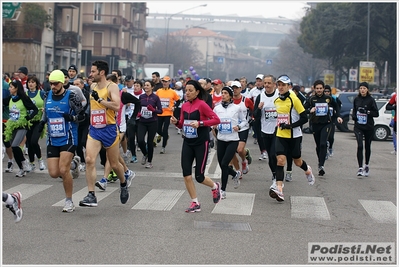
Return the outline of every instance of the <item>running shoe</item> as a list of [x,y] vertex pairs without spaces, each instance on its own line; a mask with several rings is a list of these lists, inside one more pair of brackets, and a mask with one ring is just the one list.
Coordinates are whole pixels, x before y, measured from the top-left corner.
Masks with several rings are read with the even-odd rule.
[[95,207],[99,206],[97,204],[97,200],[96,196],[90,193],[88,193],[88,195],[84,197],[84,199],[83,200],[79,202],[79,206]]
[[161,154],[165,154],[165,148],[163,146],[161,150],[160,153]]
[[153,166],[151,162],[148,162],[145,166],[145,168],[149,169],[153,168]]
[[107,186],[107,180],[106,178],[102,178],[100,181],[96,181],[95,186],[99,188],[101,190],[105,191]]
[[269,190],[269,196],[272,198],[276,199],[277,198],[277,194],[275,192],[275,188],[270,187]]
[[312,169],[308,164],[307,168],[308,166],[308,170],[310,170],[310,174],[307,175],[305,174],[308,181],[309,185],[313,185],[315,182],[315,178],[312,172]]
[[161,141],[162,136],[161,135],[157,135],[156,138],[156,142],[158,143],[162,142]]
[[220,201],[221,195],[220,183],[218,182],[215,183],[217,187],[216,189],[212,189],[213,201],[216,204]]
[[39,170],[45,170],[46,168],[45,163],[44,165],[44,160],[43,159],[39,159],[38,161],[39,165]]
[[225,199],[226,197],[226,192],[222,190],[221,191],[221,199]]
[[329,152],[327,151],[326,153],[325,160],[328,160],[329,156]]
[[22,201],[22,194],[20,192],[16,192],[11,194],[11,195],[14,199],[14,203],[10,205],[7,204],[6,206],[14,215],[14,219],[16,223],[20,221],[21,221],[22,217],[23,217],[23,213],[21,205]]
[[116,174],[112,169],[107,178],[107,182],[112,183],[113,183],[118,180],[118,178]]
[[334,155],[333,150],[331,147],[329,150],[329,157],[333,157],[333,153]]
[[72,161],[74,161],[75,165],[75,169],[71,170],[72,178],[75,179],[79,177],[80,173],[79,169],[80,161],[80,157],[78,156],[74,156]]
[[323,176],[325,173],[325,171],[324,166],[320,166],[318,169],[319,174],[318,172],[319,176]]
[[284,201],[284,197],[283,193],[276,188],[277,189],[272,189],[276,195],[276,199],[279,203],[280,202]]
[[7,168],[5,170],[6,173],[10,173],[13,172],[13,162],[11,161],[9,161],[7,165]]
[[285,180],[287,182],[291,182],[292,180],[292,171],[286,171]]
[[248,163],[247,159],[243,161],[242,162],[242,170],[243,174],[247,174],[249,171]]
[[26,174],[26,172],[22,169],[21,169],[17,172],[16,177],[24,177]]
[[369,166],[367,165],[366,164],[363,170],[363,176],[368,177],[369,175]]
[[248,164],[249,166],[252,162],[252,158],[250,154],[250,151],[247,147],[246,149],[246,157],[245,155],[247,162],[248,160]]
[[63,212],[67,212],[69,213],[74,211],[75,209],[75,207],[72,201],[70,200],[66,200],[65,203],[64,207],[62,211]]
[[27,160],[23,160],[25,161],[22,161],[23,170],[26,172],[30,172],[31,171],[31,167]]
[[177,134],[180,135],[181,135],[181,129],[177,129]]
[[130,187],[133,179],[134,179],[136,174],[134,174],[136,173],[128,169],[125,173],[125,177],[127,184],[128,187]]
[[85,163],[81,163],[79,166],[79,171],[84,172],[86,171],[86,167]]
[[256,145],[257,143],[257,139],[255,138],[253,143]]
[[361,166],[358,170],[357,175],[358,176],[363,176],[363,169]]
[[191,202],[190,206],[185,210],[185,212],[190,213],[198,212],[201,211],[200,204],[195,202]]
[[265,150],[262,154],[262,159],[268,159],[268,155],[266,151]]
[[123,186],[125,187],[120,187],[120,200],[122,204],[128,203],[126,202],[129,200],[130,196],[128,186]]
[[263,153],[261,153],[259,159],[259,160],[263,160]]
[[233,184],[235,189],[237,189],[239,187],[240,183],[239,179],[241,175],[241,172],[240,171],[236,171],[236,175],[232,178],[233,180]]
[[31,171],[33,172],[36,168],[35,164],[33,163],[29,163]]
[[144,165],[146,164],[148,157],[149,156],[143,156],[142,159],[141,164]]
[[132,159],[131,157],[130,163],[137,163],[138,161],[136,156],[132,156]]

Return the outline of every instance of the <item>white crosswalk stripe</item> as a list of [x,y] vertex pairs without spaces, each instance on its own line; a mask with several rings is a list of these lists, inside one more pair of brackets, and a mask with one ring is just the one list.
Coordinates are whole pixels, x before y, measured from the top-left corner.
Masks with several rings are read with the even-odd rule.
[[[308,219],[331,220],[331,216],[324,198],[323,197],[291,196],[290,201],[291,206],[290,209],[292,218]],[[156,189],[151,189],[148,193],[135,204],[131,204],[133,210],[170,211],[182,197],[186,190]],[[214,206],[211,214],[238,215],[251,216],[253,212],[255,200],[255,194],[249,193],[227,192],[227,197]],[[377,223],[397,223],[397,208],[395,204],[389,201],[368,200],[358,199],[361,205],[373,221]],[[35,195],[39,195],[54,185],[42,184],[27,184],[23,183],[11,188],[5,188],[4,192],[12,192],[21,191],[24,201]],[[112,186],[112,184],[107,187],[106,191],[96,191],[97,203],[103,200],[119,189],[118,185]],[[83,199],[87,194],[87,186],[75,192],[72,197],[75,203]],[[66,198],[62,197],[63,198],[51,206],[63,207]],[[188,201],[184,197],[182,201]],[[117,200],[119,203],[119,196]],[[175,177],[181,177],[176,175]]]
[[[119,188],[117,187],[112,187],[108,186],[106,190],[107,191],[97,191],[96,193],[97,203],[109,196],[111,194]],[[88,194],[87,187],[83,188],[72,195],[72,198],[76,204],[81,200]],[[52,205],[53,206],[64,206],[65,202],[65,198],[60,201]]]
[[397,219],[397,208],[392,202],[386,201],[364,200],[359,200],[359,201],[364,208],[372,219],[379,223],[395,223],[396,225]]
[[37,194],[53,186],[54,185],[47,185],[29,184],[20,184],[20,185],[4,190],[7,192],[17,192],[17,191],[21,192],[23,199],[24,201],[32,196]]
[[323,197],[318,197],[294,196],[291,196],[291,218],[302,218],[327,220],[331,220],[331,218],[326,204]]

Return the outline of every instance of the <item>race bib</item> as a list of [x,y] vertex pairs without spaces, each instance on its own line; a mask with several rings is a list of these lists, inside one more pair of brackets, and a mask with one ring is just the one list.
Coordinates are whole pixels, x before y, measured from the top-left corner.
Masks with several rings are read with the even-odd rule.
[[357,120],[358,124],[362,124],[363,125],[367,124],[367,114],[357,112]]
[[288,124],[289,124],[290,120],[289,119],[289,114],[278,114],[277,119],[277,124],[278,126],[283,123]]
[[15,121],[17,121],[20,117],[20,110],[18,109],[12,109],[10,110],[9,111],[9,116],[10,120]]
[[99,110],[92,110],[91,113],[91,125],[96,128],[102,128],[106,127],[107,123],[106,118],[106,111],[105,109],[101,109]]
[[194,120],[184,120],[183,125],[183,133],[186,138],[196,138],[198,137],[197,128],[192,127],[190,124],[192,122],[194,122]]
[[326,116],[328,111],[328,104],[326,103],[316,103],[315,106],[315,115],[318,116]]
[[218,129],[219,133],[224,134],[229,134],[233,133],[232,124],[231,119],[229,118],[221,118],[220,120],[220,124],[218,125]]
[[58,117],[60,118],[49,118],[49,132],[51,137],[61,137],[66,136],[66,134],[65,121],[63,117]]
[[141,117],[146,118],[144,119],[148,119],[152,117],[152,111],[148,110],[147,107],[142,107],[141,112]]
[[160,98],[160,100],[162,108],[168,108],[170,103],[170,98]]
[[277,113],[275,109],[266,109],[264,110],[265,114],[265,120],[273,120],[277,119]]

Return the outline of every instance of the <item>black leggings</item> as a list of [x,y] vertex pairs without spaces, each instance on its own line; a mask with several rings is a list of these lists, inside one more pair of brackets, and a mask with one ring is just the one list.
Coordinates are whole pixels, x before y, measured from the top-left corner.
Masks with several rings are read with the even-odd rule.
[[12,139],[11,144],[12,149],[15,160],[17,164],[20,169],[24,169],[23,168],[22,162],[25,161],[25,157],[24,157],[22,149],[20,146],[21,143],[24,139],[26,135],[27,131],[26,129],[17,129],[15,130],[14,130]]
[[[147,162],[152,162],[154,150],[153,144],[153,140],[155,136],[157,128],[157,121],[146,123],[148,122],[138,122],[138,126],[137,135],[138,145],[143,155],[148,157]],[[145,142],[145,136],[147,133],[147,142]]]
[[324,166],[326,154],[327,152],[327,142],[331,127],[332,124],[313,124],[312,127],[314,140],[316,144],[316,152],[318,157],[318,161],[319,167]]
[[85,163],[85,157],[83,151],[83,147],[86,148],[87,138],[89,130],[89,126],[90,124],[85,121],[85,122],[79,124],[78,127],[78,142],[77,146],[76,153],[80,158],[82,163]]
[[333,147],[334,140],[335,128],[335,123],[332,123],[330,133],[328,139],[329,145],[328,149],[332,149]]
[[170,120],[171,116],[158,116],[158,122],[157,133],[164,138],[162,138],[162,147],[165,148],[168,140],[168,129],[170,124]]
[[[263,139],[263,142],[265,146],[266,151],[267,151],[269,159],[268,162],[269,166],[274,178],[275,174],[277,165],[277,160],[275,150],[275,143],[276,137],[275,139],[275,134],[266,134],[262,132],[261,133],[261,139]],[[291,165],[291,170],[292,168],[292,163]]]
[[132,156],[136,156],[136,140],[138,133],[138,122],[137,120],[133,123],[127,123],[127,130],[126,132],[128,140],[128,147],[132,154]]
[[266,150],[266,148],[263,139],[261,137],[261,124],[260,120],[255,120],[253,124],[253,129],[255,133],[257,138],[257,142],[261,153]]
[[229,164],[233,158],[236,152],[238,145],[239,141],[227,141],[229,142],[218,140],[217,143],[217,156],[219,164],[220,167],[222,172],[221,181],[222,182],[221,186],[221,190],[225,191],[226,189],[229,174],[233,176],[233,178],[236,174],[236,172],[231,168],[229,168]]
[[38,131],[39,121],[34,121],[31,126],[26,135],[28,147],[28,152],[29,160],[30,162],[34,162],[34,156],[36,155],[39,160],[42,156],[41,149],[39,144],[40,132]]
[[209,142],[207,141],[196,146],[190,145],[184,140],[182,146],[181,161],[181,165],[184,177],[192,175],[192,165],[195,158],[196,163],[195,168],[195,178],[198,183],[202,183],[205,178],[204,174],[205,172],[208,154],[208,146]]
[[359,168],[363,167],[363,138],[364,136],[365,158],[365,164],[368,165],[370,160],[371,152],[371,143],[373,138],[374,132],[373,130],[361,130],[356,127],[355,126],[354,131],[357,142],[357,156],[358,164]]

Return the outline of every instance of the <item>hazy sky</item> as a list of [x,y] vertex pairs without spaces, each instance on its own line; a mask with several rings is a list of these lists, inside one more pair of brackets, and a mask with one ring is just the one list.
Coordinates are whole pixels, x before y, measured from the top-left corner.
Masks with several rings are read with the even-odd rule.
[[[299,19],[303,17],[305,13],[303,8],[307,6],[306,2],[302,1],[208,1],[194,1],[147,1],[147,5],[150,13],[161,13],[174,14],[187,9],[194,8],[181,13],[184,14],[192,14],[199,15],[203,14],[220,15],[256,16],[256,17],[261,16],[268,18],[274,18],[281,16],[286,18]],[[196,7],[203,4],[207,4],[207,7]]]

